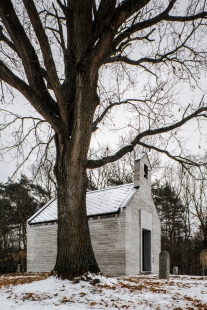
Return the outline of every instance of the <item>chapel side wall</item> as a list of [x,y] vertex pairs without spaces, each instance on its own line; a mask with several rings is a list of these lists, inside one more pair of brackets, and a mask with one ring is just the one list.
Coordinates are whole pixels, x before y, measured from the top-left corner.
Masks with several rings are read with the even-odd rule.
[[117,276],[125,274],[126,267],[125,238],[125,214],[126,213],[122,212],[119,217],[108,218],[97,220],[90,220],[89,223],[92,244],[97,261],[100,269],[103,274]]
[[54,267],[56,261],[57,249],[57,225],[35,226],[31,226],[27,224],[27,272],[50,272]]
[[126,275],[133,275],[141,272],[141,242],[140,213],[140,209],[144,210],[152,214],[152,273],[159,273],[159,254],[161,250],[161,243],[160,222],[158,214],[152,198],[151,189],[151,181],[150,170],[149,173],[148,179],[144,178],[144,163],[149,167],[149,163],[148,158],[144,156],[140,161],[139,182],[139,188],[126,208]]
[[[124,213],[119,217],[108,218],[97,220],[90,220],[89,223],[92,244],[97,261],[101,271],[103,274],[112,275],[121,275],[125,274],[125,233],[124,235],[125,227],[125,215]],[[34,226],[27,225],[27,246],[28,250],[27,255],[27,272],[49,272],[54,268],[57,252],[57,231],[58,225]]]

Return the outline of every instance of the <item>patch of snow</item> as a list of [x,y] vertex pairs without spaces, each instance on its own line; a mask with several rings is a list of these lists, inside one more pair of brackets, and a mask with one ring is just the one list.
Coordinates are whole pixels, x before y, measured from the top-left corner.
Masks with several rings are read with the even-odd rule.
[[[0,289],[0,310],[52,310],[99,309],[146,309],[144,310],[153,309],[161,310],[170,309],[207,309],[207,277],[177,276],[170,276],[170,280],[159,280],[157,275],[140,275],[132,277],[119,277],[115,278],[89,274],[85,277],[75,279],[74,281],[62,280],[52,277],[30,283],[26,283],[30,279],[36,279],[36,277],[31,275],[25,275],[25,284],[2,286]],[[12,276],[7,276],[0,277],[1,283],[13,280]]]

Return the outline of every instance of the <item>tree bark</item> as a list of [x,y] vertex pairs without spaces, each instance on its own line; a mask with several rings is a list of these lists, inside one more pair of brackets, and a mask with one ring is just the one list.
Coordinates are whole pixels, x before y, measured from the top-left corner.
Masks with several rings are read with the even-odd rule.
[[73,122],[73,129],[71,133],[60,136],[56,133],[56,140],[57,158],[55,170],[57,180],[58,188],[58,248],[56,264],[54,269],[59,277],[70,279],[82,275],[86,272],[99,273],[99,268],[94,255],[91,243],[90,235],[86,211],[86,192],[87,180],[86,175],[87,159],[87,155],[90,142],[94,112],[96,107],[96,88],[91,87],[88,77],[83,74],[78,74],[76,84],[75,108]]

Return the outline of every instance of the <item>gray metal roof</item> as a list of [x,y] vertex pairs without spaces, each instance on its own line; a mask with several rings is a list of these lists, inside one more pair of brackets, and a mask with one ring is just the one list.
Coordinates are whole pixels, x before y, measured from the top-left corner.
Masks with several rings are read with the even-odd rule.
[[[110,188],[95,191],[87,192],[86,197],[86,201],[87,215],[90,216],[102,214],[115,213],[121,208],[125,207],[131,199],[137,190],[134,188],[134,184],[132,182],[131,184],[127,184]],[[51,200],[31,217],[28,219],[28,223],[31,224],[54,221],[58,219],[57,210],[57,198]]]

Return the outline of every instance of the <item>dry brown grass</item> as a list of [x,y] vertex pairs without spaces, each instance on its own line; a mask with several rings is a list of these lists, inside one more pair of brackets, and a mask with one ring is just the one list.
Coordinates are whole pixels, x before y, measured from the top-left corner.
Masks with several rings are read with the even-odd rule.
[[39,281],[48,278],[49,274],[50,273],[42,273],[34,274],[28,273],[21,274],[17,273],[13,273],[11,274],[0,274],[0,288],[3,287],[7,287],[11,285],[15,285],[22,284],[30,283],[35,281]]

